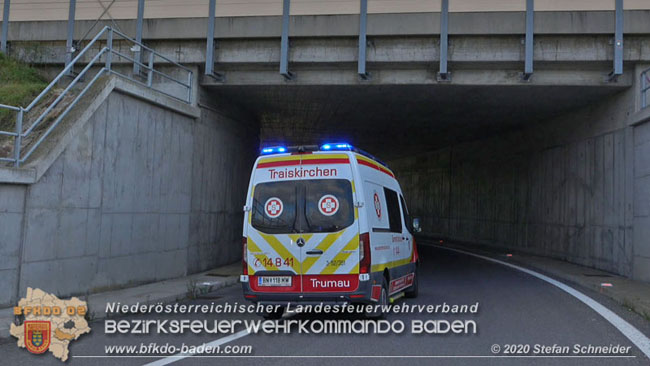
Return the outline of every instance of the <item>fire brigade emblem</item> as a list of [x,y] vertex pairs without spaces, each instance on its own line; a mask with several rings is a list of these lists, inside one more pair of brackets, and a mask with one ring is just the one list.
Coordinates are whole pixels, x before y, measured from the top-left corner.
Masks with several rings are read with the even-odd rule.
[[41,354],[49,349],[51,338],[51,325],[50,321],[25,321],[24,323],[25,345],[28,351],[35,354]]

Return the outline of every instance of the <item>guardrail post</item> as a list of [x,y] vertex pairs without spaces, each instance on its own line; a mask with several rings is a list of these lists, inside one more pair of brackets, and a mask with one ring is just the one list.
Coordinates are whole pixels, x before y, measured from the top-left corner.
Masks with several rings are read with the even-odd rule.
[[[73,44],[74,28],[75,18],[76,4],[76,0],[69,0],[69,10],[67,30],[66,50],[65,59],[65,66],[67,67],[71,62],[73,58],[73,54],[76,50]],[[72,67],[67,73],[67,75],[72,75]]]
[[154,59],[155,55],[154,52],[150,52],[149,55],[148,67],[147,82],[147,86],[151,88],[153,81],[153,75]]
[[134,46],[135,50],[134,54],[134,58],[137,62],[134,62],[133,71],[134,75],[139,75],[140,71],[140,66],[138,62],[142,62],[141,60],[141,56],[142,32],[143,22],[144,4],[144,0],[138,0],[137,16],[136,31],[136,40],[137,44]]
[[360,13],[359,22],[360,26],[359,30],[358,53],[358,73],[360,78],[365,80],[369,79],[370,75],[366,70],[366,62],[367,40],[367,0],[360,0]]
[[10,0],[5,0],[4,3],[3,15],[2,28],[2,37],[0,41],[0,52],[7,54],[7,45],[8,29],[10,9]]
[[215,22],[216,0],[209,0],[208,27],[206,37],[206,52],[205,75],[209,76],[219,82],[225,82],[225,77],[222,73],[218,73],[214,72],[214,54],[215,48],[214,44]]
[[23,115],[24,111],[22,107],[17,113],[16,120],[16,126],[15,130],[16,134],[14,144],[14,154],[15,164],[14,162],[15,167],[20,167],[20,155],[22,140],[22,133]]
[[610,80],[615,80],[617,76],[622,75],[623,73],[623,21],[624,23],[623,14],[623,0],[615,0],[615,25],[614,48],[614,61],[613,70],[610,76]]
[[105,61],[105,67],[109,72],[111,69],[112,65],[112,59],[113,33],[113,29],[109,28],[107,33],[107,53]]
[[449,81],[450,77],[447,64],[448,58],[448,20],[449,0],[442,0],[441,3],[440,26],[441,27],[440,36],[440,58],[438,78],[439,81]]
[[294,78],[294,74],[289,71],[288,66],[289,39],[288,35],[290,23],[290,0],[283,0],[283,15],[282,22],[281,45],[280,74],[287,80],[290,80]]
[[534,38],[534,0],[526,0],[526,19],[525,42],[525,63],[524,72],[522,78],[525,82],[529,80],[533,73],[533,66]]

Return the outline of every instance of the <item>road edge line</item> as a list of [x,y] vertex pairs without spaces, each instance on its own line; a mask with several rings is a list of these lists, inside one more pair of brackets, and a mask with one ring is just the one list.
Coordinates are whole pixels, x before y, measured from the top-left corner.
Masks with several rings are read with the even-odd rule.
[[[238,332],[225,337],[219,338],[213,341],[205,343],[200,346],[213,347],[219,346],[224,344],[244,337],[250,334],[248,330],[245,329]],[[168,356],[146,364],[142,366],[162,366],[170,364],[186,358],[197,356],[193,353],[188,353],[180,354]]]
[[616,328],[645,354],[648,359],[650,359],[650,339],[628,322],[601,304],[586,295],[559,281],[538,272],[516,265],[486,256],[459,249],[445,247],[437,245],[428,245],[424,245],[465,254],[509,267],[528,274],[555,286],[566,292],[581,301],[595,311]]

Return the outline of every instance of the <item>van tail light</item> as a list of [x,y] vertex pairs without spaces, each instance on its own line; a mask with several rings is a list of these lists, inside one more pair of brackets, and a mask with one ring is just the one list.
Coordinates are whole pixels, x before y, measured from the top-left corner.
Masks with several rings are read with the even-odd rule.
[[359,273],[370,273],[371,269],[371,261],[370,240],[369,233],[364,233],[360,235],[359,250]]
[[419,256],[417,244],[415,239],[414,236],[412,240],[413,246],[413,261],[411,262],[418,263],[419,259]]
[[243,271],[243,275],[248,275],[247,253],[247,237],[243,237],[242,240],[242,259]]

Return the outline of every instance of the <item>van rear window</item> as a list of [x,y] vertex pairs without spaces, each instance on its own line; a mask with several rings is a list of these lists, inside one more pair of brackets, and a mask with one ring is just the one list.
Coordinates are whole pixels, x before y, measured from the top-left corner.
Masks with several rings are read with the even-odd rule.
[[254,228],[263,232],[272,234],[295,233],[314,233],[339,231],[351,225],[354,221],[354,209],[351,185],[349,181],[344,179],[315,179],[277,182],[261,183],[255,187],[251,222]]
[[255,187],[252,211],[252,223],[255,228],[263,232],[270,233],[291,233],[295,223],[297,207],[296,206],[297,188],[296,181],[287,181],[285,182],[272,182],[259,184]]

